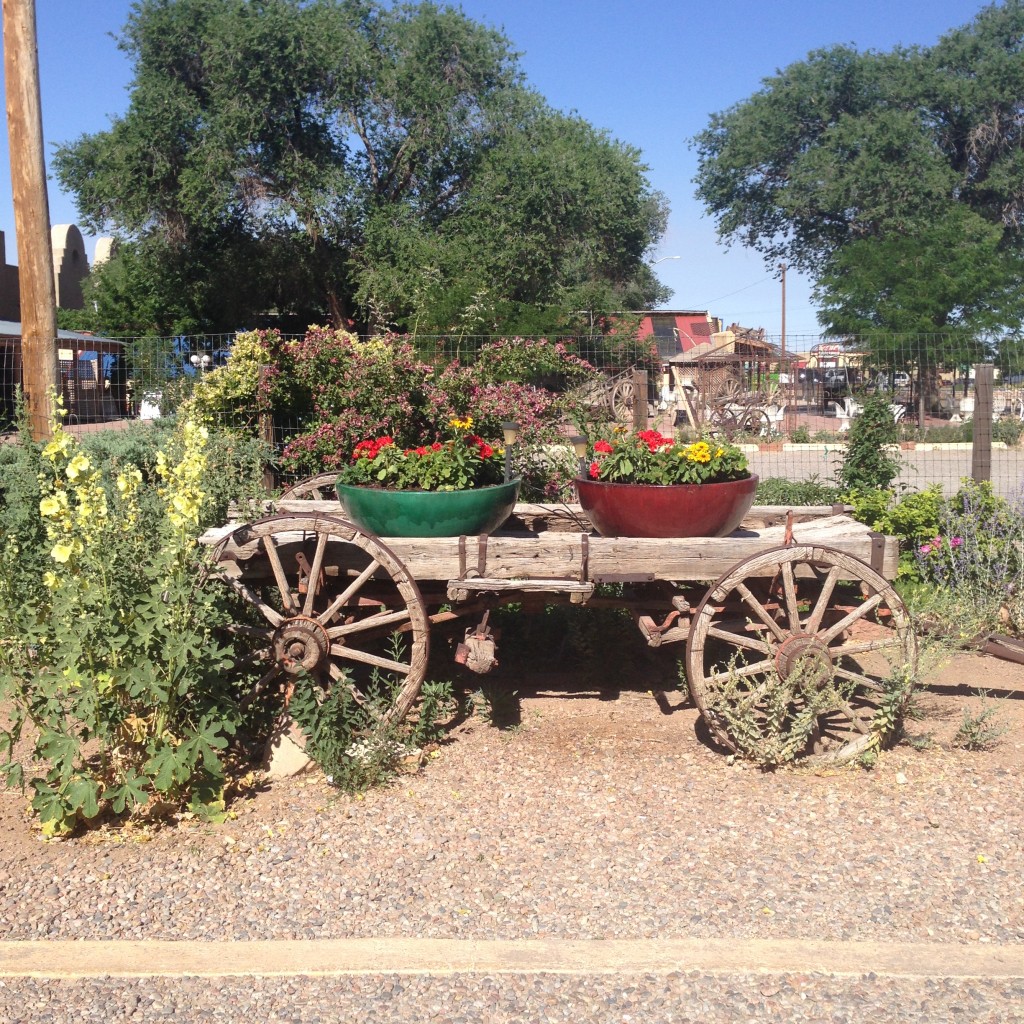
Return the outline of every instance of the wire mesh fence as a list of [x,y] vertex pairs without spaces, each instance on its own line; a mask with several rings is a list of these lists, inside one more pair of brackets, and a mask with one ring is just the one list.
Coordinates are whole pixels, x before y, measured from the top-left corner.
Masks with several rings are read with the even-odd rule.
[[[370,388],[385,428],[417,380],[431,384],[434,403],[442,382],[463,392],[443,398],[466,402],[470,377],[460,378],[457,372],[479,371],[474,387],[493,386],[494,414],[515,419],[539,395],[546,396],[566,435],[611,422],[724,437],[744,446],[753,470],[763,477],[833,483],[849,437],[868,401],[884,398],[893,419],[892,443],[899,446],[901,467],[897,485],[915,490],[934,483],[954,491],[962,478],[983,473],[1001,495],[1016,494],[1024,476],[1024,355],[1005,343],[982,343],[945,335],[882,335],[854,338],[735,336],[726,331],[694,344],[692,339],[637,338],[632,331],[610,331],[537,339],[452,336],[385,337],[356,347],[373,353],[377,369],[392,359],[391,372],[364,375],[365,367],[339,366],[337,372],[349,388]],[[239,334],[143,338],[103,338],[65,332],[55,341],[59,386],[68,425],[104,429],[175,414],[183,402],[229,367]],[[332,363],[322,353],[328,331],[312,337],[273,336],[269,369],[277,384],[237,393],[230,418],[271,443],[279,455],[348,412],[352,393],[331,381]],[[19,338],[0,338],[0,429],[10,430],[15,418],[17,388],[22,384]],[[287,381],[303,351],[317,347],[317,359],[302,366],[323,391],[297,400]],[[372,400],[357,426],[373,429]],[[297,469],[280,464],[278,481],[294,478]],[[407,393],[389,395],[389,386]]]

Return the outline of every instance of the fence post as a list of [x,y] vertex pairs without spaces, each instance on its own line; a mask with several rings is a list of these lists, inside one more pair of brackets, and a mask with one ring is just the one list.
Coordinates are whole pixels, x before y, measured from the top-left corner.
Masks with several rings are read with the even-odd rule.
[[972,478],[975,482],[991,480],[992,455],[993,394],[994,368],[993,364],[975,364],[975,397],[973,419]]
[[[258,403],[258,429],[260,439],[272,447],[274,443],[273,416],[268,404],[267,395],[267,380],[271,367],[264,365],[259,368]],[[262,481],[264,488],[268,494],[274,490],[276,482],[273,466],[268,462],[264,465]]]
[[648,424],[648,374],[646,370],[634,369],[632,378],[633,390],[633,427],[635,431],[647,430]]

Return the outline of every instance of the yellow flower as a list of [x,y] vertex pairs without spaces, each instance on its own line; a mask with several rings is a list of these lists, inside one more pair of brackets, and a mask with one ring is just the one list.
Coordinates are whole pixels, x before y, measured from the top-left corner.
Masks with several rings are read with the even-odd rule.
[[712,457],[709,445],[705,442],[701,441],[690,445],[687,451],[687,457],[689,461],[701,463],[706,463],[710,461]]
[[66,468],[66,474],[69,480],[77,480],[80,475],[84,475],[91,467],[89,460],[83,453],[79,452],[72,459]]
[[57,543],[51,551],[51,556],[57,563],[67,563],[72,555],[74,550],[72,544]]
[[65,455],[72,442],[71,436],[62,432],[58,433],[43,449],[43,456],[54,463],[59,455]]
[[133,468],[118,475],[116,483],[117,489],[121,494],[128,494],[132,493],[141,485],[142,479],[141,471],[136,468]]
[[453,418],[449,421],[451,426],[456,429],[467,430],[471,429],[473,425],[473,421],[472,417],[468,416],[465,419]]
[[49,496],[42,499],[39,506],[40,510],[40,514],[44,517],[52,517],[58,515],[62,511],[63,505],[55,496]]

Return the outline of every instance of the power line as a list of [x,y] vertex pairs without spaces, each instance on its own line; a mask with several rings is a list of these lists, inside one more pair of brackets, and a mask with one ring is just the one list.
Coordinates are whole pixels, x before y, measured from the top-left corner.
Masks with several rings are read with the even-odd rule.
[[751,284],[708,301],[705,305],[708,307],[712,304],[726,298],[762,284],[767,281],[772,279],[769,277],[765,277]]

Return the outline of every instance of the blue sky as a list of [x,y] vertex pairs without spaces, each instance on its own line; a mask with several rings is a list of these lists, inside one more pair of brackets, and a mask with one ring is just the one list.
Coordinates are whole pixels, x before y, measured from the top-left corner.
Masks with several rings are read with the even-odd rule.
[[[668,257],[656,268],[660,279],[674,291],[668,307],[705,309],[726,320],[778,334],[781,326],[781,288],[776,274],[753,251],[723,247],[693,193],[696,159],[687,141],[707,124],[708,116],[750,96],[767,76],[821,47],[843,42],[861,49],[887,50],[896,45],[930,45],[950,29],[969,22],[983,4],[950,0],[789,0],[784,4],[736,0],[726,3],[659,0],[466,0],[460,6],[470,17],[503,30],[517,51],[529,82],[557,109],[577,112],[594,125],[642,151],[653,186],[666,194],[672,210],[667,233],[653,258]],[[130,7],[130,0],[36,0],[44,131],[47,147],[99,130],[127,108],[131,69],[111,36],[119,31]],[[793,339],[818,332],[809,283],[791,272],[787,278],[787,334]],[[0,228],[6,235],[8,262],[16,261],[6,131],[0,135]],[[75,204],[50,181],[50,223],[76,222]],[[85,239],[90,257],[96,239]]]

